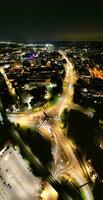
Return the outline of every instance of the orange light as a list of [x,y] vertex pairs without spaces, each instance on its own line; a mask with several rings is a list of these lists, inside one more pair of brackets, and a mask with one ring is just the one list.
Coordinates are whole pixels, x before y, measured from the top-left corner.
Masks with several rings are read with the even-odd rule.
[[98,70],[98,69],[94,67],[92,70],[92,73],[93,77],[101,79],[103,79],[103,71],[102,70]]

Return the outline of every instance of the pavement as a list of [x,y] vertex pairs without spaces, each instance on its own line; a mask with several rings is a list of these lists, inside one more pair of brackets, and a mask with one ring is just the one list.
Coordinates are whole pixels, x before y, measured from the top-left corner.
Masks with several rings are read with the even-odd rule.
[[[39,192],[41,189],[41,183],[40,179],[34,176],[30,170],[30,168],[22,157],[20,153],[13,148],[11,144],[9,144],[9,149],[5,150],[0,156],[0,197],[3,200],[3,199],[8,200],[31,200],[38,199]],[[2,179],[3,177],[3,181]]]

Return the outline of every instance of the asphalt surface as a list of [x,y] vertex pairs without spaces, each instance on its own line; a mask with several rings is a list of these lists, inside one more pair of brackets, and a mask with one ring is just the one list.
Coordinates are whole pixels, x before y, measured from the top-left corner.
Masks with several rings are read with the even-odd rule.
[[[50,140],[52,144],[52,152],[54,160],[53,167],[51,170],[52,175],[59,181],[61,181],[62,177],[67,176],[67,177],[71,177],[71,180],[77,182],[79,186],[80,185],[83,185],[87,181],[84,173],[81,168],[80,164],[75,154],[75,149],[70,141],[64,135],[63,131],[61,128],[61,122],[59,119],[61,115],[62,112],[65,108],[69,110],[74,107],[73,98],[74,91],[74,87],[73,86],[77,79],[74,69],[74,66],[69,61],[65,54],[65,52],[61,51],[60,51],[62,58],[66,60],[66,64],[64,65],[66,73],[64,80],[63,92],[57,103],[50,107],[45,107],[45,112],[48,116],[52,116],[52,119],[48,117],[47,119],[46,119],[42,109],[40,111],[36,112],[34,111],[22,113],[16,113],[8,114],[8,118],[11,122],[18,123],[22,126],[25,126],[37,128],[37,130],[39,126],[39,131],[42,135]],[[57,194],[51,186],[47,183],[43,192],[42,195],[43,200],[57,199]],[[91,190],[89,186],[90,185],[85,185],[82,189],[83,194],[87,200],[93,200],[93,198]],[[84,110],[82,111],[90,114],[88,111]]]
[[[0,182],[0,196],[2,196],[1,194],[1,190],[3,194],[3,197],[0,198],[3,200],[3,199],[12,200],[30,200],[38,199],[37,195],[40,193],[38,192],[41,188],[41,183],[40,179],[34,176],[30,170],[28,166],[22,157],[19,152],[17,152],[9,143],[9,149],[4,151],[4,152],[0,157],[0,177],[1,175]],[[3,176],[3,181],[2,179]]]

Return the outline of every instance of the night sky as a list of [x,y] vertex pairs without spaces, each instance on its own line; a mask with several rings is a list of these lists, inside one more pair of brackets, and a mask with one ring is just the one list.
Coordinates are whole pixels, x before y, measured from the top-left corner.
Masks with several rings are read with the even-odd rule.
[[24,41],[29,42],[37,41],[58,40],[96,40],[103,40],[103,9],[102,0],[95,0],[97,1],[89,0],[67,0],[69,1],[61,0],[54,0],[56,1],[50,0],[47,1],[43,0],[30,0],[26,0],[16,1],[18,0],[11,1],[3,0],[0,4],[0,40]]

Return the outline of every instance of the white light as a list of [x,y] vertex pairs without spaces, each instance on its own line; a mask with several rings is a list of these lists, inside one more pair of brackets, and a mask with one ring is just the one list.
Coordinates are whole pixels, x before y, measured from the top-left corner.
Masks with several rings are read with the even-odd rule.
[[9,154],[7,154],[4,158],[5,161],[8,161],[9,157]]
[[5,152],[6,148],[5,146],[0,152],[0,156]]
[[4,121],[3,120],[1,113],[0,114],[0,121]]

